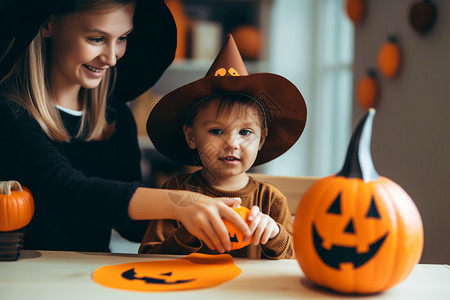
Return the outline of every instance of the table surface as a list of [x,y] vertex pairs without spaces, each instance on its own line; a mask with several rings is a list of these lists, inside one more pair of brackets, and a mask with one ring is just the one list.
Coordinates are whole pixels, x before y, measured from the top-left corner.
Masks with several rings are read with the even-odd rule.
[[450,266],[423,264],[417,265],[407,279],[389,290],[376,295],[366,296],[348,296],[337,294],[318,288],[306,279],[300,269],[296,260],[277,260],[277,261],[234,258],[235,264],[243,271],[237,278],[214,287],[196,290],[159,293],[136,292],[119,290],[100,286],[92,280],[92,274],[100,266],[136,262],[175,259],[181,256],[97,253],[40,251],[22,250],[18,261],[0,262],[0,299],[106,299],[193,299],[197,300],[204,299],[212,300],[227,299],[333,299],[450,299]]

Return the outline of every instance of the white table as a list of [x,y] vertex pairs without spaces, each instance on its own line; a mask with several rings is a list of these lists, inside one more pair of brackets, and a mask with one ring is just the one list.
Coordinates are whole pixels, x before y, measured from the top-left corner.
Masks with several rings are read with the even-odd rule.
[[25,299],[29,300],[44,299],[60,299],[64,300],[75,299],[170,299],[185,300],[192,299],[199,300],[203,299],[214,300],[225,299],[230,300],[247,299],[346,299],[422,299],[450,299],[450,267],[446,265],[417,265],[407,279],[393,288],[383,293],[373,296],[348,296],[336,294],[317,288],[306,279],[300,269],[296,260],[280,260],[276,261],[244,259],[234,259],[236,265],[240,267],[242,272],[237,278],[217,286],[205,289],[165,293],[150,293],[123,291],[100,286],[92,280],[92,273],[100,266],[134,262],[175,259],[181,256],[96,253],[62,252],[22,250],[18,261],[6,262],[0,262],[0,299]]

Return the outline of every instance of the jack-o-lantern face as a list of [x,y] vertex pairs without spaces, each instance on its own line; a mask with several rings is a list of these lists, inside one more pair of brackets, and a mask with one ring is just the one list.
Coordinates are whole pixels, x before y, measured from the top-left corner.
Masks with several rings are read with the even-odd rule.
[[352,137],[343,168],[339,173],[320,179],[305,193],[296,211],[294,223],[294,248],[297,260],[306,277],[317,284],[339,292],[352,293],[374,293],[388,289],[406,278],[420,258],[423,246],[423,229],[420,215],[411,198],[399,185],[385,177],[380,176],[375,170],[370,155],[371,126],[374,112],[372,108],[368,115],[361,121]]
[[122,277],[129,280],[141,280],[149,284],[181,284],[190,282],[195,280],[195,278],[189,279],[173,279],[173,272],[168,272],[160,274],[158,275],[161,277],[150,277],[144,276],[140,277],[136,276],[135,268],[132,268],[122,273]]
[[[230,240],[231,246],[231,250],[234,250],[242,248],[248,246],[252,241],[251,237],[248,241],[244,242],[244,236],[242,232],[232,223],[225,219],[223,219],[223,221],[229,233]],[[250,226],[251,222],[249,221],[248,220],[248,215],[250,214],[250,210],[243,206],[241,206],[236,208],[231,208],[236,212],[237,212],[242,219]]]
[[[383,245],[389,234],[390,218],[383,219],[374,196],[370,197],[369,201],[363,201],[360,199],[356,200],[365,204],[370,203],[365,210],[356,211],[352,204],[343,202],[342,192],[339,192],[336,197],[332,198],[332,202],[322,215],[317,215],[315,220],[312,220],[311,227],[314,247],[318,255],[325,264],[335,269],[340,269],[340,264],[352,264],[353,268],[357,268],[366,263],[375,256]],[[328,205],[325,200],[324,206]]]
[[241,270],[235,265],[231,256],[227,254],[211,255],[194,253],[180,259],[160,261],[147,261],[105,266],[99,268],[94,272],[93,277],[94,281],[101,285],[112,288],[137,291],[154,291],[158,292],[165,291],[183,290],[203,288],[217,285],[232,279],[240,274]]

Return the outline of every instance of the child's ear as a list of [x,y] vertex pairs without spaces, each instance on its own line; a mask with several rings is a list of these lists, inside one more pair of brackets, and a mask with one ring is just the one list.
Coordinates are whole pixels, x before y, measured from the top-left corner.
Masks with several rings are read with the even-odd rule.
[[268,128],[264,128],[261,132],[261,134],[259,146],[258,150],[261,150],[262,147],[268,134]]
[[189,148],[194,149],[196,149],[196,145],[194,136],[192,127],[186,126],[188,125],[183,125],[183,130],[187,144],[188,144]]

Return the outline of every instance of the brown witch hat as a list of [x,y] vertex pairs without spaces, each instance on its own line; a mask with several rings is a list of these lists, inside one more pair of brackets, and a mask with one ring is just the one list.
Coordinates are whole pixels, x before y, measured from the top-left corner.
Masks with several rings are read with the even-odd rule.
[[274,159],[284,153],[297,141],[304,129],[306,122],[307,111],[305,101],[299,90],[290,81],[283,77],[272,73],[258,73],[249,75],[233,38],[230,34],[223,47],[204,78],[195,81],[181,87],[165,95],[154,107],[147,121],[147,132],[156,149],[165,156],[175,161],[190,165],[198,165],[196,151],[189,148],[184,138],[183,126],[192,107],[205,98],[223,94],[244,94],[257,100],[262,106],[265,112],[268,132],[265,142],[259,153],[254,165],[259,165]]

